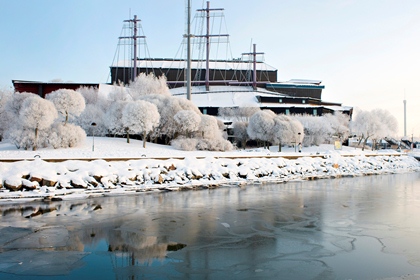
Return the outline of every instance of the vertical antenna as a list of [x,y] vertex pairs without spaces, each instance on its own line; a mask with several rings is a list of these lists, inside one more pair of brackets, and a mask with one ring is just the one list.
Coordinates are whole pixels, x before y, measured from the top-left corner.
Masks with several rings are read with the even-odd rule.
[[406,103],[405,88],[404,90],[404,98],[403,102],[404,106],[404,138],[407,137],[407,127],[406,112]]

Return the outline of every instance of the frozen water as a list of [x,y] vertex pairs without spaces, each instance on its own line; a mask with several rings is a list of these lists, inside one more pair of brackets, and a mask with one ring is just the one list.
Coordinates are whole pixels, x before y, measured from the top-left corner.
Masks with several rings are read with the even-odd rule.
[[[114,197],[98,197],[86,200],[53,202],[36,202],[12,205],[0,205],[1,216],[0,237],[0,279],[49,279],[45,275],[55,276],[60,275],[60,279],[88,278],[109,279],[173,278],[178,279],[271,279],[280,277],[284,279],[401,279],[416,279],[420,272],[420,173],[374,176],[251,186],[241,187],[229,187],[197,191],[156,193]],[[41,209],[42,215],[34,215]]]

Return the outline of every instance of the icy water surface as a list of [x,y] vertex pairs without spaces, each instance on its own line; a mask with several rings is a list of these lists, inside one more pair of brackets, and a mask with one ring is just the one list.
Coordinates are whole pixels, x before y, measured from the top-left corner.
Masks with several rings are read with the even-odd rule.
[[255,185],[195,191],[143,194],[127,196],[94,198],[82,201],[44,202],[0,205],[1,216],[0,231],[0,279],[260,279],[404,279],[420,279],[420,246],[420,173],[361,177],[264,185]]

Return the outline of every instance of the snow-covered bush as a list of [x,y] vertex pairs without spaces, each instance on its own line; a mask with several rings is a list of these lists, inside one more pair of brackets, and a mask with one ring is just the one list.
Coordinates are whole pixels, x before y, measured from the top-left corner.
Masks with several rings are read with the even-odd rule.
[[86,133],[81,127],[74,125],[70,123],[64,124],[60,122],[57,122],[52,125],[48,139],[48,143],[55,149],[60,148],[70,148],[78,146],[85,141],[86,137]]
[[67,89],[60,89],[49,93],[45,98],[53,102],[59,114],[63,116],[65,119],[64,123],[66,124],[71,118],[78,116],[82,113],[85,108],[85,99],[80,93],[73,90]]
[[187,151],[191,151],[196,150],[197,147],[198,139],[192,138],[186,138],[182,136],[171,141],[171,146],[172,146],[177,149]]
[[127,136],[127,142],[129,142],[129,133],[136,133],[134,134],[143,133],[143,147],[146,148],[146,142],[147,134],[151,132],[159,123],[160,116],[158,112],[157,107],[153,104],[149,102],[141,100],[138,100],[133,102],[129,102],[124,108],[122,115],[122,122],[126,130]]
[[222,138],[215,138],[213,139],[197,139],[197,143],[196,148],[198,150],[219,151],[229,151],[233,149],[233,147],[232,143]]
[[190,137],[192,133],[198,130],[201,120],[201,119],[200,115],[195,112],[191,110],[181,110],[174,115],[174,119],[177,125],[177,131],[189,137]]

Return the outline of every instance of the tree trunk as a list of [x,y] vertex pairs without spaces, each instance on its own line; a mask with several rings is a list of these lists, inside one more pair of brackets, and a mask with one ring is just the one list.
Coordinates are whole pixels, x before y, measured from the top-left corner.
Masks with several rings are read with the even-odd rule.
[[281,152],[281,142],[279,142],[278,151],[279,152]]
[[363,143],[362,151],[364,151],[365,147],[367,143],[368,138],[366,137]]
[[143,133],[143,148],[146,148],[146,140],[147,134],[145,130]]
[[36,127],[35,130],[35,137],[33,146],[33,150],[34,152],[37,148],[37,144],[38,132],[38,127]]
[[127,143],[130,143],[129,132],[129,131],[127,128],[126,131]]

